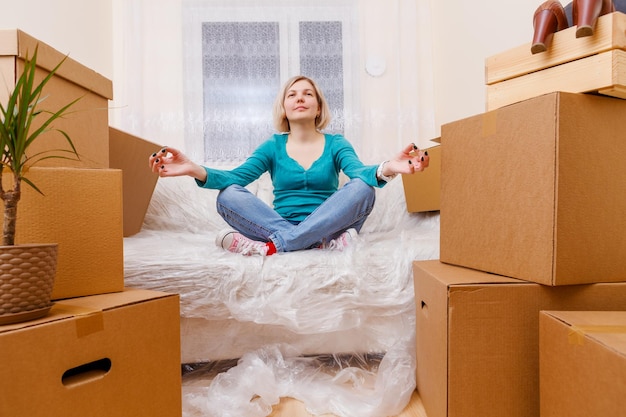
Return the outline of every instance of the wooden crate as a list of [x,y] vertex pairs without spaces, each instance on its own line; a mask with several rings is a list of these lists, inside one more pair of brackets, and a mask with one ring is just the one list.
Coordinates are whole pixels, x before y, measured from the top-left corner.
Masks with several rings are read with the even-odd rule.
[[557,91],[576,93],[596,93],[626,99],[626,14],[618,12],[599,17],[593,37],[576,38],[574,27],[557,32],[548,51],[537,54],[530,53],[530,43],[509,50],[486,59],[486,106],[488,111],[507,105],[541,95]]

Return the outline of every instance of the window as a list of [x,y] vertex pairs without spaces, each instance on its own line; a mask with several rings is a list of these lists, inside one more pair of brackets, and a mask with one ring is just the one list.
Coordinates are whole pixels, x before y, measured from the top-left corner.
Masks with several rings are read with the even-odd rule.
[[219,2],[188,2],[184,4],[185,104],[185,114],[191,119],[186,132],[186,146],[206,162],[226,164],[241,161],[274,132],[272,121],[272,107],[277,92],[284,81],[293,75],[304,74],[316,80],[324,92],[333,116],[333,123],[325,130],[348,134],[350,127],[345,118],[354,100],[344,86],[350,81],[353,58],[350,53],[353,26],[351,18],[352,7],[329,2],[328,6],[300,6],[294,2],[283,2],[291,6],[255,7],[241,0],[242,6]]
[[277,22],[202,22],[203,134],[204,155],[207,160],[216,161],[241,160],[256,147],[261,139],[269,136],[272,132],[271,117],[271,106],[280,82],[280,63],[279,26]]

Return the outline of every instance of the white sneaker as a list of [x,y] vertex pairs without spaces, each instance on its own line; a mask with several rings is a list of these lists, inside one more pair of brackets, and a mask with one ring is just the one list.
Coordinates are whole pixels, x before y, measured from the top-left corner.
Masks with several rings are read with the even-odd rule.
[[324,245],[325,249],[333,250],[342,251],[348,247],[358,237],[358,233],[355,228],[350,228],[343,233],[335,239],[333,239]]
[[215,242],[217,246],[234,253],[240,253],[245,256],[256,255],[266,256],[269,247],[263,242],[251,240],[240,233],[233,230],[222,230],[216,237]]

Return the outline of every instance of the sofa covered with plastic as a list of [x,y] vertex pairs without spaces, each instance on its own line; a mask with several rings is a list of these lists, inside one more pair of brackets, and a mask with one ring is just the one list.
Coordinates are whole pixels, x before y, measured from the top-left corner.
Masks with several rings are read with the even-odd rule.
[[[396,179],[377,191],[375,207],[354,244],[342,252],[320,249],[276,254],[268,257],[244,256],[225,251],[214,244],[216,234],[227,226],[215,209],[217,191],[201,189],[189,178],[159,178],[140,233],[124,240],[126,286],[178,293],[181,298],[181,339],[183,363],[202,363],[239,358],[239,364],[215,378],[211,384],[186,401],[188,415],[262,416],[271,414],[271,405],[284,395],[301,399],[312,412],[364,417],[398,414],[408,402],[415,387],[415,309],[412,272],[413,260],[437,259],[439,255],[439,212],[407,213],[402,179]],[[247,187],[270,205],[272,197],[271,182],[267,174]],[[333,371],[322,371],[321,358],[334,358]],[[366,364],[371,357],[381,358],[374,366]]]

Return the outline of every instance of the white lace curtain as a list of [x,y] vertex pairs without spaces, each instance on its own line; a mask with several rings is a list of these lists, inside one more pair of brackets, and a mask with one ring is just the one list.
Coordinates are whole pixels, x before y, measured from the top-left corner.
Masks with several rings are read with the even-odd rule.
[[[202,22],[203,138],[205,160],[213,162],[241,161],[274,131],[271,114],[272,105],[281,85],[281,57],[280,40],[281,22]],[[342,133],[344,109],[342,27],[341,21],[319,21],[315,22],[294,22],[298,25],[299,73],[312,77],[319,83],[328,101],[333,117],[329,130]]]
[[203,141],[205,161],[219,161],[242,160],[259,144],[261,139],[268,137],[272,133],[271,106],[280,82],[280,60],[279,27],[277,22],[204,22],[202,26],[202,41]]
[[[197,162],[211,164],[231,164],[244,159],[261,142],[274,132],[271,115],[274,98],[283,82],[291,76],[301,74],[311,76],[319,83],[331,107],[333,122],[326,130],[345,134],[366,161],[400,148],[408,141],[432,137],[434,118],[428,0],[319,0],[313,5],[294,0],[163,0],[157,3],[149,0],[113,0],[114,42],[114,98],[110,118],[111,125],[157,143],[181,148]],[[366,72],[365,64],[373,58],[386,58],[382,77]]]

